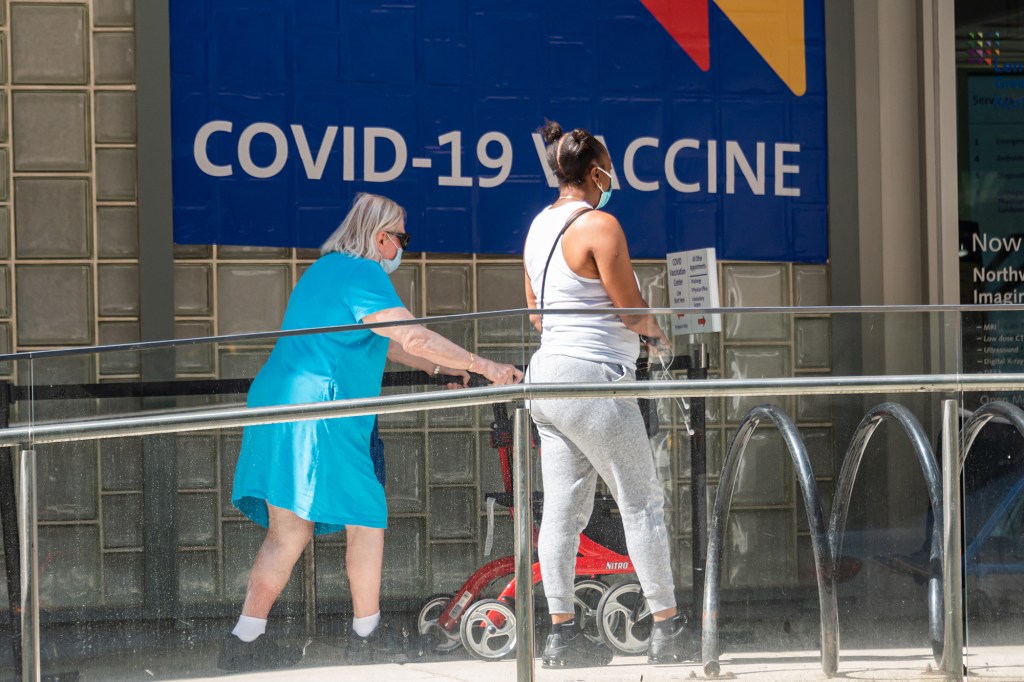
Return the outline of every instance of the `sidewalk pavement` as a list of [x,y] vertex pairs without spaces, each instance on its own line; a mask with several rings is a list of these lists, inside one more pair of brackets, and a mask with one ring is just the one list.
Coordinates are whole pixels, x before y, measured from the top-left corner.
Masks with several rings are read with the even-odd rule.
[[[300,667],[280,671],[231,675],[219,674],[209,669],[217,650],[204,647],[186,652],[166,652],[143,661],[118,660],[83,662],[79,670],[80,682],[127,680],[189,680],[193,682],[227,681],[232,682],[280,682],[298,680],[307,682],[516,682],[515,661],[485,662],[468,659],[436,660],[399,665],[373,665],[355,666],[337,665],[342,659],[341,648],[316,641],[307,647],[305,659]],[[853,680],[942,680],[943,676],[926,648],[914,649],[870,649],[842,651],[837,678]],[[793,651],[789,652],[724,654],[718,679],[749,680],[753,682],[782,682],[827,679],[821,669],[819,651]],[[663,682],[706,679],[702,668],[697,662],[673,666],[649,666],[644,657],[618,657],[607,667],[566,670],[546,670],[536,659],[535,678],[539,682]],[[987,682],[1024,681],[1024,645],[984,647],[971,650],[968,655],[969,679]]]

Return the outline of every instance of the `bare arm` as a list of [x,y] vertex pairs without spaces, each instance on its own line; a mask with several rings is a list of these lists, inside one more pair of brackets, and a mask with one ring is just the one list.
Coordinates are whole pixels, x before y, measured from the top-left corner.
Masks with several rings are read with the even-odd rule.
[[[591,251],[600,279],[614,306],[618,308],[649,308],[638,287],[632,265],[624,232],[616,219],[607,213],[595,211],[585,216]],[[653,338],[667,346],[668,340],[653,315],[620,315],[624,326],[641,335]]]
[[[525,294],[528,309],[537,309],[537,301],[529,274],[524,265],[525,285]],[[542,333],[541,315],[530,315],[530,321],[538,333]]]
[[435,367],[440,367],[440,374],[448,376],[459,376],[462,380],[462,386],[468,385],[469,374],[464,370],[449,367],[406,352],[397,341],[389,340],[388,359],[432,375]]
[[[520,382],[522,378],[522,372],[511,365],[494,362],[465,350],[437,333],[417,324],[378,328],[372,330],[377,334],[388,338],[399,346],[405,353],[424,359],[431,364],[440,364],[446,367],[476,372],[482,375],[494,384],[507,384]],[[363,322],[369,323],[392,322],[415,319],[405,307],[396,307],[374,313],[363,318]]]

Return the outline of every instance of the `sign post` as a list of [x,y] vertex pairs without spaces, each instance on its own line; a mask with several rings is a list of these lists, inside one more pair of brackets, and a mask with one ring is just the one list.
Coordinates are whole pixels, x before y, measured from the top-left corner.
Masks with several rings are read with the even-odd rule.
[[[703,604],[704,560],[707,544],[706,432],[705,398],[694,397],[690,407],[690,449],[693,597],[692,615],[695,628],[701,622],[700,613]],[[720,308],[716,252],[714,247],[666,254],[671,308]],[[678,334],[694,334],[721,331],[721,314],[678,313],[672,316],[673,333]],[[708,362],[705,343],[697,343],[693,345],[694,355],[686,377],[692,380],[708,379]]]

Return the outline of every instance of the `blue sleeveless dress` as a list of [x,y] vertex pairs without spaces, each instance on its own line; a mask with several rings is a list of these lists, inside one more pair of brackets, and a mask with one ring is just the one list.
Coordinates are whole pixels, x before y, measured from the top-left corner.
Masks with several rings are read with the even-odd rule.
[[[335,532],[347,525],[386,528],[387,509],[383,486],[376,475],[370,452],[370,437],[375,415],[245,427],[233,487],[232,502],[244,515],[265,528],[268,524],[267,503],[289,510],[314,524],[314,534]],[[379,396],[389,340],[368,330],[281,337],[249,390],[247,404],[253,407]],[[290,296],[282,327],[287,330],[361,323],[367,315],[403,305],[386,274],[377,262],[334,252],[317,260],[303,275]]]

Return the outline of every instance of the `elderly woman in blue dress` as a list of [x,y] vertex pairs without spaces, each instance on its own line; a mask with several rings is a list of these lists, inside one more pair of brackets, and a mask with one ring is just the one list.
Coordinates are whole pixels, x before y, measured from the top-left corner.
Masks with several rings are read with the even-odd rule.
[[[402,658],[396,635],[380,624],[379,599],[387,510],[382,479],[370,453],[376,417],[366,416],[246,427],[234,479],[233,502],[242,513],[268,530],[255,559],[241,616],[231,635],[224,640],[218,663],[225,670],[253,670],[297,664],[302,652],[277,643],[265,634],[268,613],[289,579],[294,565],[314,535],[346,530],[346,566],[353,602],[353,630],[346,645],[346,658],[353,662],[382,662]],[[418,324],[354,331],[281,337],[247,394],[250,407],[378,396],[386,358],[432,373],[461,376],[465,383],[471,370],[497,385],[520,382],[523,374],[514,366],[493,362],[468,351]],[[344,221],[322,246],[322,256],[303,275],[290,297],[282,327],[288,329],[412,320],[387,276],[397,268],[410,236],[405,232],[405,211],[384,196],[359,194]]]

